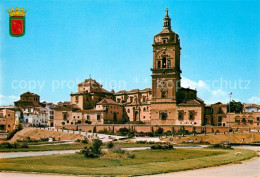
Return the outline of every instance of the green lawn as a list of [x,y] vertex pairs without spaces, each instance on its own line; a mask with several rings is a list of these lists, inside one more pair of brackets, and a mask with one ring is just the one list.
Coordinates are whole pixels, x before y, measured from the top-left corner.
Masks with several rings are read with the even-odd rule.
[[[174,150],[151,150],[135,151],[136,158],[132,159],[115,159],[103,157],[98,159],[87,159],[82,154],[56,155],[48,156],[26,157],[11,159],[0,159],[0,170],[32,172],[69,174],[82,175],[138,175],[162,173],[176,171],[213,166],[235,162],[250,158],[256,155],[256,152],[249,150],[242,149],[236,150],[196,149],[176,149]],[[241,152],[243,155],[235,155],[236,152]]]

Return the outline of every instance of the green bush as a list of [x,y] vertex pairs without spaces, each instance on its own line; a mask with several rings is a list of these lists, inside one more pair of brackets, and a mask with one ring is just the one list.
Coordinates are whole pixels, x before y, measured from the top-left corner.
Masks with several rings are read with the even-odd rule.
[[164,131],[163,128],[158,128],[155,132],[156,135],[162,135]]
[[81,143],[86,144],[88,144],[88,140],[86,139],[82,140],[81,139]]
[[129,130],[126,128],[120,128],[117,133],[120,135],[125,136],[129,133]]
[[151,149],[156,150],[160,149],[164,150],[171,149],[175,149],[172,147],[174,146],[170,144],[166,145],[157,144],[152,146],[151,145]]
[[146,144],[148,142],[146,141],[136,141],[137,144]]
[[40,138],[41,141],[48,141],[50,139],[48,138]]
[[6,142],[0,144],[0,148],[4,148],[2,149],[7,148],[12,148],[12,145],[10,143]]
[[128,158],[133,159],[136,157],[134,153],[130,152],[128,152],[126,153]]
[[128,138],[133,138],[135,135],[136,131],[131,131],[127,134],[128,136]]
[[114,147],[114,143],[112,142],[108,142],[107,145],[108,148],[110,149]]
[[24,143],[19,146],[22,148],[29,148],[27,144],[25,143]]
[[101,155],[101,151],[102,141],[97,139],[96,138],[93,142],[92,146],[88,147],[84,147],[84,149],[79,152],[83,154],[85,154],[83,155],[87,158],[97,158]]

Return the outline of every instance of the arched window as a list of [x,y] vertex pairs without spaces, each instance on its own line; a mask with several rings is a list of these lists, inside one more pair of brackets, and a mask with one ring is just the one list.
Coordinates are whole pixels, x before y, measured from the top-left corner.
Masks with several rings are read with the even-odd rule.
[[169,59],[167,63],[167,68],[171,68],[171,60]]
[[127,112],[130,113],[130,109],[128,109]]
[[157,64],[159,70],[161,67],[161,61],[158,61],[158,66]]
[[143,112],[146,112],[146,108],[143,108]]
[[162,68],[166,68],[166,57],[163,57],[162,60]]

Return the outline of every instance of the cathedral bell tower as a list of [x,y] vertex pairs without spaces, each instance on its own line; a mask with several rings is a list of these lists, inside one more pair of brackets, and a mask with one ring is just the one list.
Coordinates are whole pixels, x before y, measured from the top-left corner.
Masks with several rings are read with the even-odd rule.
[[180,44],[180,40],[178,34],[177,34],[171,30],[171,19],[168,14],[168,9],[166,9],[166,14],[163,20],[163,30],[158,34],[154,36],[153,47],[153,68],[151,68],[152,74],[152,97],[151,108],[152,114],[151,121],[160,119],[161,120],[169,120],[171,116],[170,117],[171,112],[173,113],[174,111],[168,111],[176,107],[176,93],[178,88],[180,88],[181,73],[180,64],[180,51],[181,49]]

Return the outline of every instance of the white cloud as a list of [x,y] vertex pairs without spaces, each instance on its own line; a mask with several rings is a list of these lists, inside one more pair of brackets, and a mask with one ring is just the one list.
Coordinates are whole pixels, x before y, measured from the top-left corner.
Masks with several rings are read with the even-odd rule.
[[194,81],[189,79],[185,77],[182,77],[182,81],[181,83],[182,87],[188,88],[189,87],[197,90],[197,96],[204,100],[205,103],[207,104],[211,104],[219,102],[225,103],[229,102],[229,99],[228,92],[220,88],[216,89],[212,89],[211,87],[211,83],[206,81],[198,80],[200,81]]
[[260,104],[260,97],[255,96],[253,97],[252,97],[248,99],[249,103],[253,103]]
[[14,101],[18,101],[19,100],[19,96],[9,95],[11,96],[0,95],[0,106],[4,106],[5,104],[5,106],[13,104]]

